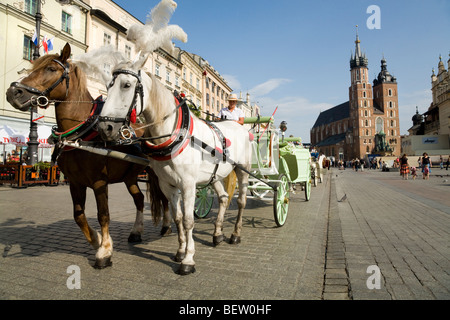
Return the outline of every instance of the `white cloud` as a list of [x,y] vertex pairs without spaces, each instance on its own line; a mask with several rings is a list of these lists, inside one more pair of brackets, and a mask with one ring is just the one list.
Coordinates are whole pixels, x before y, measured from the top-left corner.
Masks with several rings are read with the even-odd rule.
[[301,137],[303,142],[310,142],[310,130],[319,116],[319,113],[335,106],[328,103],[313,102],[303,97],[297,96],[289,96],[279,99],[274,99],[270,97],[264,97],[257,99],[258,105],[262,106],[261,113],[262,116],[271,116],[277,107],[279,107],[274,117],[275,121],[274,123],[277,127],[281,121],[286,121],[288,129],[286,133],[288,135],[293,135],[296,137]]
[[280,86],[285,83],[291,82],[291,79],[276,78],[275,79],[271,79],[254,87],[253,89],[249,90],[250,94],[254,96],[259,97],[264,96],[271,92]]

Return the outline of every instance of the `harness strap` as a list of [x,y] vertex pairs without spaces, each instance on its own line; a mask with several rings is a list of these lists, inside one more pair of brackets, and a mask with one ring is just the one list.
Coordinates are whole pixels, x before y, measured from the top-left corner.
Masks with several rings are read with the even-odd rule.
[[70,67],[68,63],[64,64],[60,61],[56,59],[51,60],[57,63],[62,67],[64,71],[60,78],[48,88],[43,91],[37,89],[33,87],[28,86],[18,82],[11,83],[11,86],[13,86],[24,89],[29,92],[38,95],[38,97],[32,97],[30,103],[34,106],[38,106],[42,108],[47,108],[50,102],[47,96],[50,92],[54,90],[59,84],[66,80],[66,98],[68,95],[70,76],[69,77],[70,72]]

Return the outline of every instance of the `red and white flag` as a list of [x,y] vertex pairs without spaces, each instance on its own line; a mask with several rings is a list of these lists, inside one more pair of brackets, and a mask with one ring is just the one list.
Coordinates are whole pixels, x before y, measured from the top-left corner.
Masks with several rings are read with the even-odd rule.
[[48,54],[48,49],[47,36],[44,36],[42,41],[42,45],[44,50],[44,52]]

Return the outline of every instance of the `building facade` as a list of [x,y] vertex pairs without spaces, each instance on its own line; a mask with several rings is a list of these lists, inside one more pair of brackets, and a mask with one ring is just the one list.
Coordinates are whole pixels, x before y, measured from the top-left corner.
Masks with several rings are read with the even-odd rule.
[[447,71],[441,56],[439,59],[437,75],[433,67],[431,78],[432,101],[427,111],[421,115],[417,106],[416,113],[412,118],[413,126],[408,131],[409,135],[402,138],[402,152],[411,155],[422,155],[425,151],[431,156],[437,156],[442,155],[447,157],[450,153],[450,62],[450,54],[447,63]]
[[395,156],[400,155],[401,147],[398,106],[398,98],[397,79],[387,71],[387,63],[383,56],[381,63],[381,69],[372,86],[369,79],[368,59],[361,49],[360,41],[358,34],[355,43],[355,51],[350,58],[350,74],[349,101],[321,113],[317,119],[311,131],[311,144],[319,151],[338,160],[350,160],[356,158],[363,158],[372,154],[391,154]]
[[[0,43],[3,49],[0,54],[0,126],[6,125],[27,137],[30,130],[30,112],[22,112],[13,108],[6,100],[6,91],[11,83],[27,75],[32,66],[35,46],[32,40],[36,30],[36,23],[35,16],[40,2],[36,0],[0,0]],[[87,3],[79,0],[73,0],[70,5],[62,5],[55,1],[42,2],[40,9],[42,17],[40,26],[39,43],[41,43],[44,36],[53,42],[54,49],[48,53],[58,53],[68,41],[71,45],[73,55],[80,54],[86,51],[88,47],[86,43],[86,33],[88,14],[91,8]],[[38,159],[49,159],[51,155],[51,150],[46,140],[50,134],[52,126],[56,124],[54,108],[38,109],[39,117],[44,116],[43,120],[38,125],[38,139],[39,143],[38,154]],[[14,144],[4,144],[0,152],[5,154],[0,159],[17,148]],[[39,56],[45,54],[42,45],[39,50]]]
[[447,71],[441,57],[439,59],[437,76],[434,69],[433,70],[431,78],[432,102],[427,112],[424,114],[425,118],[425,134],[429,134],[450,135],[450,53],[447,63]]

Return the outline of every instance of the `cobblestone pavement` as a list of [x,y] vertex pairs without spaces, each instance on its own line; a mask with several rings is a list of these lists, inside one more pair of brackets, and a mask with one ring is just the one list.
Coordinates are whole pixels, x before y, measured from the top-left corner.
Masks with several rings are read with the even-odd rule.
[[[303,192],[299,190],[291,196],[288,219],[284,227],[277,228],[274,221],[272,203],[249,198],[244,216],[242,242],[238,245],[221,244],[215,248],[212,244],[213,224],[217,210],[216,205],[208,218],[196,221],[194,236],[196,243],[196,273],[188,276],[176,275],[178,264],[172,260],[178,243],[175,233],[162,239],[159,235],[160,226],[152,226],[148,205],[145,211],[145,231],[142,244],[128,244],[127,239],[134,222],[135,209],[131,198],[122,184],[110,186],[111,235],[114,241],[113,266],[103,270],[93,269],[95,251],[90,247],[72,217],[72,206],[68,186],[46,187],[41,186],[18,189],[0,185],[0,299],[32,299],[71,300],[100,299],[175,300],[319,300],[376,299],[386,300],[407,299],[435,299],[446,300],[450,298],[449,258],[450,202],[448,176],[438,177],[435,172],[429,180],[402,181],[398,173],[374,171],[355,172],[351,170],[339,171],[332,168],[325,177],[324,182],[312,188],[311,200],[306,203]],[[95,202],[91,190],[88,195],[86,211],[91,225],[98,230]],[[224,233],[230,236],[238,207],[234,200],[225,218]],[[74,268],[79,268],[81,289],[69,289]]]

